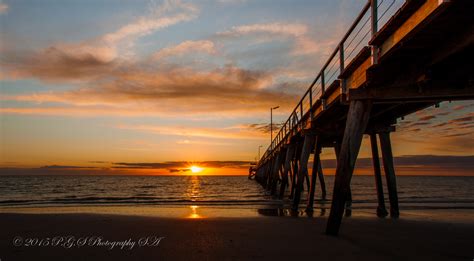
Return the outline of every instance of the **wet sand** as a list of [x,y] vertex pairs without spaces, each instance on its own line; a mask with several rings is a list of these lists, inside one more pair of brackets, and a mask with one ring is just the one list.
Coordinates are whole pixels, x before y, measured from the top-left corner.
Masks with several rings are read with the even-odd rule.
[[[473,216],[471,211],[466,219],[445,220],[409,214],[399,219],[383,219],[359,216],[344,219],[340,237],[331,237],[324,234],[326,217],[283,217],[171,218],[130,215],[65,213],[61,214],[36,214],[0,213],[0,260],[7,260],[247,260],[251,259],[270,260],[434,260],[472,260],[474,256],[474,222],[468,219]],[[29,238],[45,239],[45,238],[72,236],[75,245],[68,248],[66,243],[55,246],[25,246]],[[118,242],[128,240],[135,243],[134,247],[116,245],[110,250],[110,244],[100,246],[95,236],[102,237],[101,241]],[[150,245],[153,240],[156,246],[139,246],[139,239],[150,236],[163,237],[159,242],[149,237]],[[89,239],[89,243],[80,240],[85,238]]]

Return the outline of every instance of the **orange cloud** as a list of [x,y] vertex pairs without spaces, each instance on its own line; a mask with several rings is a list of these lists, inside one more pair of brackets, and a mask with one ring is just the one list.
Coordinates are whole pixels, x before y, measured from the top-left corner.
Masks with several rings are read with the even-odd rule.
[[[200,72],[184,68],[171,68],[154,71],[142,71],[138,68],[131,68],[127,71],[111,70],[106,80],[91,82],[89,86],[63,92],[43,92],[32,94],[0,97],[3,100],[12,100],[44,104],[57,103],[68,105],[59,107],[51,106],[45,106],[41,109],[23,108],[2,108],[2,112],[13,113],[38,113],[44,112],[53,113],[56,109],[62,114],[65,107],[80,114],[90,112],[95,113],[105,109],[104,114],[113,114],[122,113],[125,109],[130,111],[123,114],[127,115],[153,112],[157,114],[181,115],[212,112],[221,113],[229,112],[239,113],[253,111],[262,111],[276,103],[289,108],[297,98],[296,94],[287,93],[282,89],[268,87],[272,82],[272,75],[265,72],[244,70],[231,66],[227,66],[208,72]],[[61,66],[52,74],[43,74],[53,78],[59,75],[64,75],[71,73],[69,68],[64,68],[65,72],[61,72]]]
[[10,7],[6,4],[0,1],[0,14],[3,14],[7,12],[9,8]]
[[173,126],[144,125],[120,125],[116,127],[121,129],[125,129],[150,132],[158,134],[167,135],[190,137],[201,137],[215,139],[244,139],[259,140],[267,138],[267,134],[249,129],[236,127],[228,128],[211,128],[195,127]]
[[215,47],[213,42],[206,40],[199,41],[185,41],[177,45],[170,47],[165,48],[157,52],[153,56],[153,58],[159,60],[171,56],[180,56],[191,52],[193,53],[200,52],[210,54],[215,54],[216,52]]

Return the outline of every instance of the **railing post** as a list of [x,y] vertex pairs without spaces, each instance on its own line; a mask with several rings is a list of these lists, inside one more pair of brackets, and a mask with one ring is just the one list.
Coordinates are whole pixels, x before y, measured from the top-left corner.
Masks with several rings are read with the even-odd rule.
[[310,106],[310,118],[312,121],[313,117],[313,112],[312,108],[313,102],[312,96],[313,86],[311,86],[309,90],[309,94]]
[[342,41],[339,46],[339,50],[340,66],[340,73],[341,75],[344,70],[345,66],[344,65],[344,45]]
[[[374,37],[378,31],[378,5],[377,0],[370,0],[371,6],[371,25],[372,37]],[[373,45],[371,47],[372,60],[372,64],[377,64],[378,62],[378,47]]]
[[325,91],[325,81],[324,70],[325,69],[321,70],[321,95],[323,95]]
[[302,123],[303,115],[304,115],[303,110],[303,104],[304,103],[300,102],[300,117],[301,115],[300,120]]
[[370,0],[371,2],[371,20],[372,36],[374,36],[378,31],[378,5],[377,0]]

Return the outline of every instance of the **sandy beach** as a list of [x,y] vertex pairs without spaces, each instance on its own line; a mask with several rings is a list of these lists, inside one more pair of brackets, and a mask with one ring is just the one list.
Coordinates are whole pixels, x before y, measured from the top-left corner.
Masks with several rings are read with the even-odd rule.
[[[437,216],[429,213],[430,219],[426,219],[421,215],[406,214],[400,219],[382,219],[359,216],[344,219],[340,237],[331,237],[324,234],[326,217],[275,217],[219,218],[171,218],[128,215],[64,213],[60,214],[42,214],[4,213],[0,214],[1,237],[0,242],[0,260],[193,260],[295,260],[299,259],[324,260],[471,260],[474,256],[474,223],[468,219],[472,216],[472,211],[468,211],[464,218],[452,218],[451,221],[433,218]],[[27,243],[33,243],[30,238],[46,239],[57,237],[70,237],[74,245],[61,244],[45,246],[27,246]],[[144,246],[143,238],[149,237],[150,245]],[[111,242],[125,242],[122,249],[119,243],[112,247]],[[85,238],[89,239],[90,243],[79,241]],[[98,242],[97,237],[101,238],[102,245]]]

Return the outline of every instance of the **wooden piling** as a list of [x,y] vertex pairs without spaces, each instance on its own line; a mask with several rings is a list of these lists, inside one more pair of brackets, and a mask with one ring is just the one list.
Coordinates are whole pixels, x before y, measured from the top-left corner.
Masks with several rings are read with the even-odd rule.
[[390,217],[399,217],[398,195],[397,190],[396,179],[393,161],[392,148],[391,150],[390,133],[388,132],[380,132],[379,135],[380,142],[383,162],[389,196],[390,206]]
[[314,155],[312,171],[311,179],[311,183],[309,188],[309,192],[308,194],[306,211],[309,212],[313,212],[314,198],[316,185],[318,173],[320,173],[321,164],[320,163],[320,146],[320,141],[318,141],[318,136],[316,136],[315,143]]
[[322,193],[322,199],[325,200],[326,200],[326,196],[327,192],[326,191],[326,186],[323,171],[321,162],[321,160],[319,165],[318,163],[318,176]]
[[349,187],[355,164],[362,140],[363,134],[366,128],[370,114],[372,104],[370,100],[354,100],[350,102],[348,114],[342,143],[338,158],[331,209],[326,229],[326,234],[331,235],[336,235],[338,234],[345,206],[345,202],[349,192]]
[[268,168],[266,176],[265,184],[265,188],[266,190],[270,190],[270,188],[273,176],[273,172],[276,159],[276,156],[274,155],[272,155],[272,157],[270,161],[268,163]]
[[[350,184],[349,183],[347,198],[346,196],[346,201],[345,205],[346,209],[350,209],[352,205],[352,192]],[[339,155],[341,148],[342,139],[338,138],[335,143],[335,144],[334,148],[336,157],[337,161],[339,159]],[[350,217],[350,214],[349,215]]]
[[382,217],[384,217],[388,215],[385,205],[383,188],[381,175],[381,171],[379,157],[377,141],[376,137],[377,133],[371,133],[370,136],[372,155],[372,159],[374,171],[375,182],[377,194],[378,203],[377,212],[377,216]]
[[295,144],[291,143],[286,150],[286,154],[283,168],[282,177],[282,181],[280,187],[279,198],[283,200],[285,192],[287,185],[288,187],[288,174],[291,168],[291,163],[293,156],[294,158]]
[[298,173],[297,178],[297,183],[295,187],[295,189],[293,201],[293,210],[297,210],[300,200],[304,182],[304,178],[308,171],[307,167],[308,161],[310,154],[313,149],[315,137],[314,133],[309,132],[305,134],[304,141],[300,158],[300,164]]
[[275,195],[276,191],[276,189],[279,177],[280,167],[282,155],[282,154],[281,150],[279,153],[278,151],[275,157],[275,161],[273,166],[269,188],[270,192],[271,195]]
[[292,199],[294,198],[295,189],[296,189],[297,176],[299,169],[299,158],[301,154],[302,146],[301,147],[301,142],[297,142],[296,145],[295,153],[293,162],[292,167],[292,178],[291,189],[289,198]]

